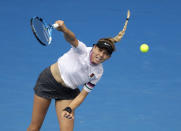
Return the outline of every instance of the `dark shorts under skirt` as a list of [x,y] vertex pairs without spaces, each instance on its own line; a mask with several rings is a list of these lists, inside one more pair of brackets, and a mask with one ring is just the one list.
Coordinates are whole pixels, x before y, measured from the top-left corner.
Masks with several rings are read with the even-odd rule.
[[35,86],[34,89],[35,94],[41,97],[49,99],[62,100],[71,100],[75,98],[80,92],[79,88],[73,89],[66,87],[62,86],[61,84],[56,81],[52,75],[51,70],[50,72],[50,67],[49,67],[47,68],[40,73],[42,74],[40,74]]

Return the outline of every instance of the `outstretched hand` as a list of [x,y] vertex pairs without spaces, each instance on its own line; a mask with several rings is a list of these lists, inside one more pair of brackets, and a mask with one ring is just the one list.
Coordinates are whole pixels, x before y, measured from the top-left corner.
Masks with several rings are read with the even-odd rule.
[[62,117],[66,118],[71,120],[74,119],[74,115],[73,114],[66,111],[63,111],[62,113]]
[[66,27],[63,20],[59,20],[54,23],[59,25],[58,26],[56,29],[59,31],[60,31],[64,32],[66,29]]

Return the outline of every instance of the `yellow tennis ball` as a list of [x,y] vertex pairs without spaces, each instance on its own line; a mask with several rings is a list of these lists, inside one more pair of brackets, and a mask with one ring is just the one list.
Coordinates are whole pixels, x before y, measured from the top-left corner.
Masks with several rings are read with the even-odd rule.
[[143,53],[145,53],[149,51],[149,46],[146,44],[142,44],[140,47],[140,51]]

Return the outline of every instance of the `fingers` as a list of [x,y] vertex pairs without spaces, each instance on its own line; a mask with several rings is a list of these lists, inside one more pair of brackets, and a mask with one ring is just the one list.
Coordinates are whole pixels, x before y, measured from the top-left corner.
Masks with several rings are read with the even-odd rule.
[[58,26],[56,29],[60,31],[64,31],[66,28],[66,27],[63,20],[59,20],[54,23],[59,25]]
[[58,21],[54,22],[60,26],[64,24],[64,21],[62,20],[56,20]]
[[69,113],[66,111],[63,112],[63,117],[71,120],[75,118],[74,117],[72,113]]

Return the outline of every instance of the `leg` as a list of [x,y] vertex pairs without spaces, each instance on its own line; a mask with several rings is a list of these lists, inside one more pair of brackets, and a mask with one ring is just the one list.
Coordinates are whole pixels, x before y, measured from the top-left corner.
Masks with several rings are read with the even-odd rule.
[[64,118],[61,117],[62,110],[69,105],[72,101],[73,100],[56,100],[55,107],[56,105],[56,111],[60,127],[60,130],[63,131],[73,131],[74,125],[74,120],[73,119],[71,120]]
[[31,123],[28,129],[26,130],[29,131],[39,131],[41,127],[43,122],[49,106],[51,102],[51,100],[40,97],[35,94],[34,97],[34,102],[33,107],[32,118]]

